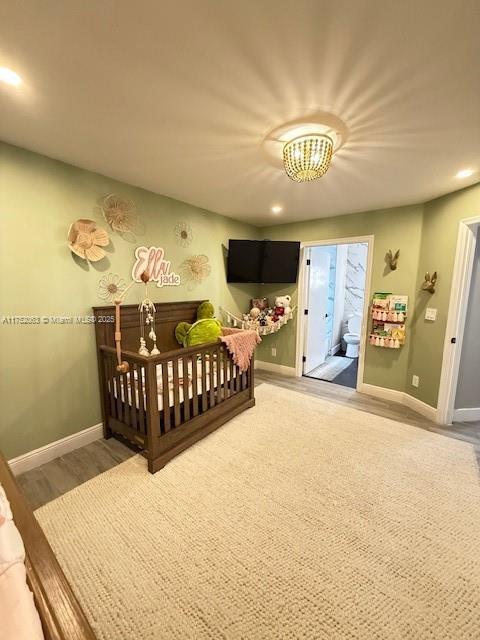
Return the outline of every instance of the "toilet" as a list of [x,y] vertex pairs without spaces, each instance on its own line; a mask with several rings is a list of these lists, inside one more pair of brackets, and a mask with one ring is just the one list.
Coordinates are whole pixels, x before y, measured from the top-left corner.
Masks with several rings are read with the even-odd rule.
[[348,319],[347,325],[348,327],[348,332],[344,334],[343,338],[346,344],[346,357],[351,358],[357,358],[359,354],[360,334],[362,319],[361,315],[355,314]]

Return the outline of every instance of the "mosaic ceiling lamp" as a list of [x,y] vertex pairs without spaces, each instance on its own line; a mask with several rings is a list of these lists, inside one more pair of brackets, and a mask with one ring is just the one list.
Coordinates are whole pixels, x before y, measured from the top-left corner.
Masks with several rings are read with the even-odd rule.
[[97,226],[95,221],[88,219],[77,219],[70,227],[68,234],[68,245],[72,252],[81,258],[92,262],[96,262],[104,258],[106,253],[102,247],[107,246],[110,242],[108,234],[105,230]]
[[289,178],[296,182],[305,182],[314,180],[324,175],[330,167],[334,146],[333,140],[329,136],[323,135],[311,135],[301,136],[292,140],[285,145],[283,151],[283,155],[285,170]]

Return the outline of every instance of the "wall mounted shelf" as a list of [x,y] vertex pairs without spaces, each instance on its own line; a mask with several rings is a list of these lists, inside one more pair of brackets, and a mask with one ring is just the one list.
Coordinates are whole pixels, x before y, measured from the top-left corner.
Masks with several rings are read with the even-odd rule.
[[373,296],[371,312],[372,325],[369,340],[369,344],[376,347],[394,349],[399,349],[405,344],[406,334],[405,324],[408,316],[408,296],[398,295],[383,292],[377,293]]

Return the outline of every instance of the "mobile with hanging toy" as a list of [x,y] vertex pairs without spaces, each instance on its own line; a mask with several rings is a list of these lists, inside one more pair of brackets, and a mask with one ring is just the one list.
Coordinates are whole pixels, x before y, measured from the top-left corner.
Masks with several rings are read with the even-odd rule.
[[[138,351],[139,355],[146,356],[160,355],[160,351],[157,346],[157,337],[155,331],[155,317],[156,309],[154,304],[148,295],[148,284],[150,280],[150,275],[146,270],[140,276],[141,280],[145,286],[145,297],[138,306],[140,317],[140,336],[139,340],[140,344]],[[121,360],[121,319],[120,308],[128,292],[133,285],[138,283],[133,280],[125,289],[122,293],[122,295],[114,300],[115,310],[115,340],[117,359],[117,371],[121,373],[127,373],[130,369],[128,362]],[[147,342],[146,335],[152,343],[151,351],[147,347]],[[145,333],[148,329],[148,334]]]

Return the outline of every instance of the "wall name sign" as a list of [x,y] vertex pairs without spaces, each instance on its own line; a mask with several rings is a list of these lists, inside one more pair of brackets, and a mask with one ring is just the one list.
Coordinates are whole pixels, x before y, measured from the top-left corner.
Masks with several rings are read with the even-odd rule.
[[165,253],[163,248],[151,246],[152,247],[140,246],[135,249],[135,256],[136,260],[132,269],[132,279],[136,282],[141,282],[141,276],[146,270],[150,275],[150,280],[156,282],[157,287],[170,286],[179,286],[181,283],[180,275],[170,271],[171,266],[171,262],[165,259]]

